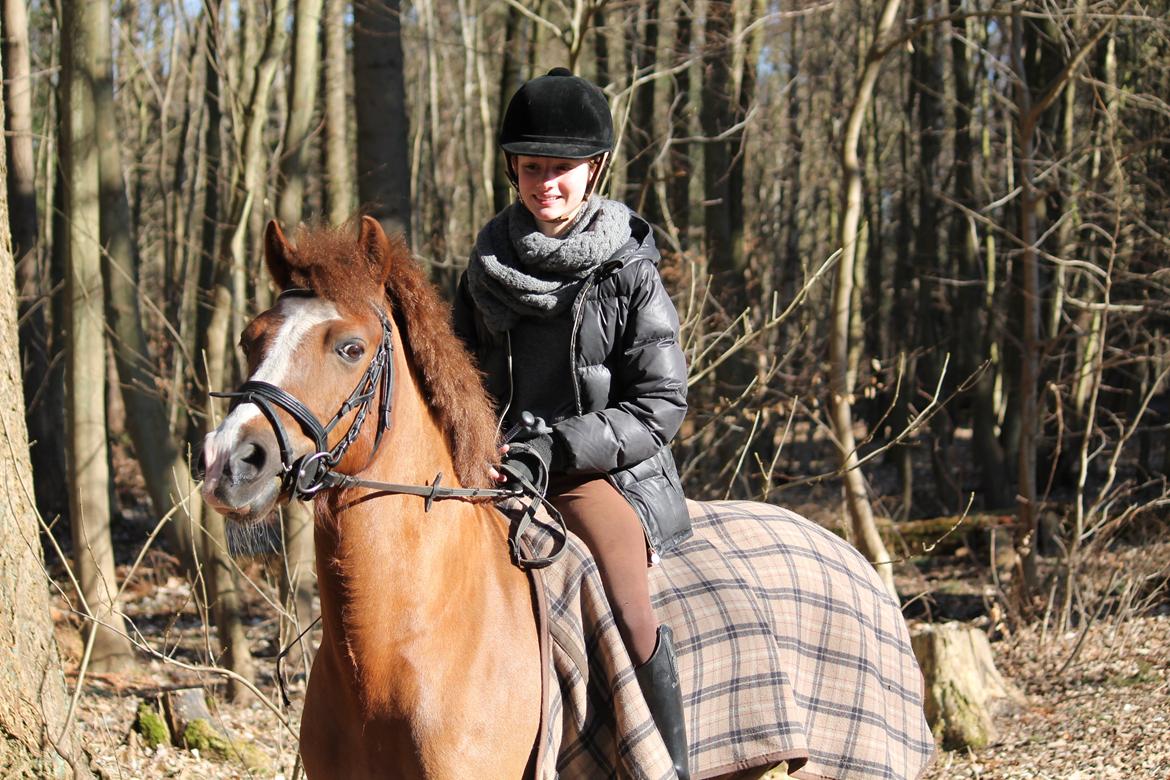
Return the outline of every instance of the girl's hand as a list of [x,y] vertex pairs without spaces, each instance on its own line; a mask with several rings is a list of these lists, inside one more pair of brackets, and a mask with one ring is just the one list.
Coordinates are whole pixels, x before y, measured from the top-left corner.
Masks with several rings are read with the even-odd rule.
[[[489,476],[495,483],[502,483],[507,481],[507,477],[499,472],[494,466],[489,466]],[[506,454],[509,450],[509,444],[504,444],[499,449],[499,454],[502,456]]]

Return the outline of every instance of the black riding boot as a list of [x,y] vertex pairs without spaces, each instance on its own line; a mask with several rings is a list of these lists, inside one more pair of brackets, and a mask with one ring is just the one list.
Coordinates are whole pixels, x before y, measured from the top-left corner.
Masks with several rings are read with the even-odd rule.
[[663,624],[658,630],[657,644],[651,658],[635,669],[635,674],[655,723],[673,761],[679,780],[689,780],[688,748],[681,692],[671,629]]

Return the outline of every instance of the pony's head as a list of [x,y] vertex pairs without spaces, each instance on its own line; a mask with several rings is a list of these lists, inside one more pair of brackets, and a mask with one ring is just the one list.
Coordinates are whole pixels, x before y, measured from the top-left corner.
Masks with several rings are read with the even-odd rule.
[[479,377],[450,328],[449,313],[400,240],[389,240],[376,220],[365,217],[356,234],[348,228],[300,230],[293,245],[273,221],[265,233],[265,264],[281,292],[272,308],[258,315],[244,330],[239,343],[247,358],[248,380],[232,394],[232,407],[219,426],[206,437],[203,448],[204,498],[212,508],[233,520],[248,523],[266,519],[277,505],[292,496],[305,497],[324,486],[318,479],[328,468],[342,474],[355,474],[370,464],[385,432],[391,427],[395,379],[395,344],[401,345],[427,403],[451,453],[457,475],[465,485],[481,484],[495,455],[495,418]]

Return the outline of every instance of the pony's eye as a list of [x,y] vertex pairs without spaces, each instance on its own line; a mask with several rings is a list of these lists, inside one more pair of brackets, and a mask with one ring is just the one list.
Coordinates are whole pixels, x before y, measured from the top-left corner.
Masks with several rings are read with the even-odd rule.
[[337,347],[337,353],[344,359],[351,362],[355,362],[363,356],[365,349],[361,341],[354,340],[344,342]]

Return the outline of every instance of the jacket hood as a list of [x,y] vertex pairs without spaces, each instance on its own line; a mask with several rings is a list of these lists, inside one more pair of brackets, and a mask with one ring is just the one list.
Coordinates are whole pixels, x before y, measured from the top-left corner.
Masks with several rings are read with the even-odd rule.
[[610,262],[619,261],[623,267],[636,259],[645,259],[651,261],[657,268],[661,259],[661,255],[656,245],[651,225],[637,213],[631,210],[630,217],[631,236],[621,248],[614,255]]

